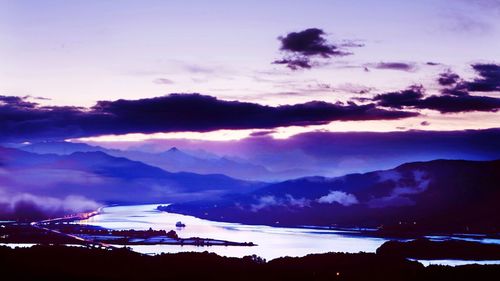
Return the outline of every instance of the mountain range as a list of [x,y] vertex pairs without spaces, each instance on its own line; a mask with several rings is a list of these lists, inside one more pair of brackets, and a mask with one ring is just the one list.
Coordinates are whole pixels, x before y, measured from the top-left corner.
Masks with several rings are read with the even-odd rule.
[[407,163],[392,169],[334,177],[311,176],[277,182],[265,182],[242,180],[220,174],[199,174],[191,172],[172,172],[163,168],[177,165],[177,169],[213,166],[222,170],[231,168],[234,162],[217,157],[204,156],[199,158],[175,148],[159,153],[114,150],[79,143],[53,142],[25,146],[21,149],[0,147],[0,193],[5,194],[17,193],[62,198],[69,196],[81,196],[103,203],[174,203],[161,209],[167,211],[191,215],[213,220],[273,225],[320,225],[324,226],[402,228],[451,231],[495,231],[499,229],[500,223],[496,216],[496,206],[500,199],[500,189],[497,185],[500,179],[500,160],[488,161],[440,160]]
[[239,180],[220,174],[201,175],[194,173],[182,172],[172,173],[151,165],[121,157],[112,156],[102,151],[82,152],[72,152],[66,155],[50,154],[38,154],[17,149],[0,147],[0,188],[5,192],[23,192],[40,196],[54,196],[59,197],[71,195],[81,195],[101,202],[118,203],[129,203],[174,202],[178,200],[192,199],[195,195],[208,198],[229,192],[246,192],[262,186],[261,182]]
[[78,152],[103,152],[111,156],[122,157],[141,162],[164,169],[171,172],[190,172],[200,174],[223,174],[232,177],[245,180],[259,180],[266,181],[286,178],[290,174],[285,171],[278,173],[272,172],[263,166],[250,163],[240,159],[236,160],[225,156],[221,157],[207,153],[189,153],[174,147],[159,153],[155,153],[132,150],[127,150],[109,149],[98,146],[92,146],[84,143],[62,142],[40,142],[19,147],[19,149],[30,152],[41,154],[51,154],[66,155]]
[[215,220],[256,224],[279,225],[315,225],[353,227],[378,227],[388,229],[401,229],[447,231],[498,231],[500,227],[497,208],[500,201],[500,160],[486,161],[435,160],[436,161],[407,163],[392,169],[359,174],[351,174],[337,178],[308,177],[271,184],[246,194],[226,195],[224,199],[183,202],[164,207],[163,210]]

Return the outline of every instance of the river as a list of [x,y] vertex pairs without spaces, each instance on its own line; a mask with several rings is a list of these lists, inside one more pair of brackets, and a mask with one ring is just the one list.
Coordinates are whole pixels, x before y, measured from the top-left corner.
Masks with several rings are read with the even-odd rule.
[[[235,246],[214,246],[204,247],[185,245],[137,245],[129,246],[135,251],[147,254],[187,252],[202,252],[207,251],[216,253],[222,256],[235,257],[241,257],[255,254],[268,260],[284,256],[303,256],[314,253],[341,252],[355,253],[362,252],[375,252],[378,247],[388,239],[354,235],[348,231],[320,229],[275,227],[260,225],[250,225],[210,221],[190,216],[164,212],[156,210],[157,204],[147,205],[119,206],[104,207],[99,214],[77,223],[99,226],[110,229],[121,230],[129,229],[144,230],[151,228],[155,230],[175,230],[181,238],[197,237],[217,239],[238,242],[252,242],[258,245],[253,247]],[[500,261],[476,261],[440,260],[433,262],[427,260],[427,264],[435,263],[453,265],[469,263],[500,263]],[[491,240],[485,239],[478,242],[500,243],[498,239]],[[186,226],[182,228],[178,228],[174,225],[179,221],[183,222]],[[437,239],[443,239],[451,237],[440,237],[436,236],[428,238]],[[467,238],[452,237],[466,240]]]
[[[133,250],[143,253],[156,253],[167,252],[172,253],[188,251],[201,252],[205,251],[214,252],[222,256],[240,257],[255,254],[268,260],[283,256],[302,256],[313,253],[340,252],[374,252],[387,239],[352,236],[348,232],[332,230],[275,227],[259,225],[248,225],[233,223],[216,222],[179,214],[163,212],[156,210],[158,204],[150,205],[118,206],[103,208],[101,213],[86,220],[79,221],[79,223],[93,225],[118,230],[130,229],[143,230],[151,228],[155,230],[175,230],[181,238],[195,237],[208,238],[240,242],[252,242],[258,245],[253,247],[233,246],[214,246],[206,247],[171,245],[152,245],[130,246]],[[175,224],[179,221],[187,225],[183,228],[176,228]]]

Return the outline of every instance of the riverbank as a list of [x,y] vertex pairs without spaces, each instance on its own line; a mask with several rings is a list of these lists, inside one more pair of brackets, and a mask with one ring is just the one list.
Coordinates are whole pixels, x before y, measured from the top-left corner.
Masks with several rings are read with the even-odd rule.
[[[288,224],[281,222],[266,223],[266,221],[251,221],[244,220],[242,221],[225,218],[209,218],[211,219],[195,216],[200,219],[221,223],[234,224],[241,224],[255,226],[266,226],[276,228],[301,229],[310,230],[319,230],[335,232],[354,237],[367,237],[378,238],[388,240],[401,240],[425,238],[440,240],[445,240],[451,237],[458,240],[482,242],[483,241],[488,241],[492,243],[500,244],[500,233],[496,232],[480,232],[450,231],[439,231],[428,229],[421,225],[416,225],[412,223],[400,222],[390,225],[375,227],[362,226],[318,225],[303,225]],[[181,216],[193,216],[190,214],[181,212],[173,211],[168,208],[169,204],[164,205],[157,205],[156,210],[171,214],[177,214]]]
[[453,259],[458,260],[500,260],[500,244],[488,244],[466,241],[455,240],[439,241],[433,241],[426,239],[416,239],[409,241],[389,241],[385,243],[377,249],[376,253],[381,255],[402,257],[407,258],[426,260]]
[[[115,206],[106,207],[97,214],[82,220],[68,221],[68,218],[35,224],[43,229],[32,231],[25,229],[33,226],[10,223],[26,233],[11,234],[0,227],[0,243],[65,244],[80,244],[92,247],[118,247],[127,246],[138,252],[147,254],[176,253],[189,251],[202,252],[208,249],[222,256],[241,257],[255,254],[270,260],[284,256],[305,256],[309,254],[332,252],[346,252],[350,253],[367,252],[374,252],[387,241],[409,241],[414,238],[382,238],[371,235],[372,229],[335,229],[311,226],[298,228],[265,226],[215,222],[178,214],[162,212],[156,209],[157,205],[149,205]],[[482,244],[500,244],[498,240],[476,235],[462,234],[454,236],[424,236],[433,241],[445,242],[451,240],[470,240]],[[433,257],[437,259],[465,259],[458,255],[454,257]],[[175,227],[178,221],[183,221],[184,227]],[[239,246],[237,247],[221,247],[223,246]]]
[[243,246],[247,247],[256,246],[253,242],[239,242],[209,238],[191,237],[185,238],[179,237],[175,231],[157,230],[150,229],[146,230],[115,230],[89,225],[81,225],[72,222],[82,220],[86,220],[100,213],[100,210],[98,211],[58,218],[29,223],[12,222],[0,223],[0,243],[25,244],[54,244],[58,245],[73,244],[77,244],[92,247],[112,248],[118,245],[177,245],[181,246],[188,245],[201,247],[208,246]]

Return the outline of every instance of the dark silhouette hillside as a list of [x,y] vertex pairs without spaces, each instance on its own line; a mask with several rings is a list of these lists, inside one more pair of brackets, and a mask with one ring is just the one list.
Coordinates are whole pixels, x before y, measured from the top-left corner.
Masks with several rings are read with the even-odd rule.
[[302,178],[269,185],[248,194],[240,194],[229,196],[222,200],[208,200],[174,204],[163,209],[167,211],[193,215],[214,220],[223,220],[259,224],[349,226],[361,226],[380,227],[381,231],[397,233],[398,232],[456,231],[465,232],[497,232],[500,228],[500,221],[497,217],[498,202],[500,202],[500,160],[489,161],[435,160],[436,161],[407,163],[390,170],[378,171],[362,174],[352,174],[336,178],[312,177]]
[[12,249],[0,246],[0,266],[2,275],[10,277],[2,280],[220,280],[284,280],[288,281],[299,280],[492,280],[500,278],[500,265],[481,266],[475,265],[471,266],[449,267],[435,266],[425,267],[418,263],[399,258],[366,253],[352,254],[335,253],[312,255],[299,258],[284,257],[267,262],[255,256],[248,256],[240,259],[223,257],[209,253],[191,253],[165,254],[154,256],[143,255],[126,250],[104,250],[58,246],[37,246],[30,248]]

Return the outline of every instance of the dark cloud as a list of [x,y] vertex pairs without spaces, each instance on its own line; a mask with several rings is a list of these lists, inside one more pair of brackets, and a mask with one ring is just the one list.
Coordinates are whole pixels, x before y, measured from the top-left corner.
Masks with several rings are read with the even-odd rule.
[[316,28],[311,28],[298,32],[292,32],[284,36],[277,37],[281,42],[280,50],[285,53],[285,58],[272,62],[275,64],[283,64],[293,70],[302,69],[309,69],[315,64],[311,62],[311,57],[329,58],[335,56],[344,56],[352,54],[351,52],[345,50],[345,48],[357,47],[361,47],[364,45],[355,42],[349,41],[336,45],[328,42],[324,36],[326,34],[323,30]]
[[260,131],[254,132],[249,135],[252,137],[261,137],[268,136],[276,132],[275,130],[266,130],[264,131]]
[[414,63],[394,62],[382,62],[373,64],[368,64],[364,67],[370,67],[378,69],[384,69],[393,70],[406,71],[408,72],[416,70],[416,66]]
[[474,81],[467,82],[467,87],[469,91],[487,92],[496,91],[500,91],[500,65],[494,64],[473,64],[472,66],[474,70],[478,73],[479,77],[473,80]]
[[439,84],[446,87],[442,91],[443,94],[455,95],[459,96],[468,95],[469,91],[474,92],[491,92],[500,91],[500,65],[494,64],[473,64],[471,66],[478,75],[478,77],[470,81],[467,81],[461,78],[458,74],[454,73],[449,70],[443,73],[441,73],[438,79]]
[[416,102],[420,100],[424,97],[423,90],[423,86],[413,86],[403,91],[381,94],[377,95],[372,99],[380,105],[386,107],[397,108],[401,108],[409,106],[415,106]]
[[275,60],[272,64],[283,64],[285,65],[292,70],[307,69],[313,68],[312,67],[312,63],[309,58],[305,57],[296,57],[292,58],[284,58],[279,60]]
[[496,112],[500,107],[500,99],[491,97],[483,96],[461,95],[439,95],[424,96],[424,91],[422,86],[413,86],[405,90],[377,95],[372,99],[375,101],[381,106],[400,109],[406,108],[419,109],[428,109],[440,111],[442,113],[464,112],[477,111],[485,111]]
[[27,101],[28,96],[23,97],[13,96],[0,96],[0,106],[7,105],[15,105],[19,107],[29,108],[33,108],[38,104],[36,103]]
[[377,108],[375,104],[358,105],[354,103],[331,103],[316,101],[300,104],[279,106],[275,107],[245,102],[219,100],[215,97],[196,94],[171,94],[171,95],[153,98],[134,100],[100,101],[94,106],[90,108],[85,108],[61,106],[40,106],[17,97],[0,97],[0,139],[11,140],[61,139],[109,134],[144,133],[186,131],[207,131],[221,129],[273,128],[280,126],[324,124],[336,120],[376,120],[405,118],[418,115],[417,113],[395,110],[386,110]]
[[466,82],[463,81],[459,75],[455,73],[449,70],[440,74],[437,80],[440,85],[445,87],[440,92],[445,95],[460,96],[465,96],[469,95]]
[[462,84],[457,84],[453,87],[449,88],[445,88],[441,90],[441,93],[445,95],[460,96],[465,96],[469,95],[469,93],[466,88],[464,88]]
[[306,56],[311,56],[318,55],[327,58],[331,56],[341,56],[350,54],[346,52],[341,50],[336,46],[328,43],[324,37],[325,33],[323,30],[316,28],[312,28],[297,32],[293,32],[279,38],[282,44],[280,49],[284,51],[296,53]]
[[428,109],[440,111],[442,113],[481,111],[497,112],[500,107],[500,99],[488,96],[483,96],[471,95],[469,91],[486,92],[500,91],[500,66],[495,64],[473,64],[472,68],[478,73],[478,77],[471,81],[467,81],[463,79],[457,74],[449,70],[440,74],[437,80],[440,85],[445,87],[441,91],[441,95],[437,95],[425,96],[423,87],[419,86],[414,86],[402,91],[376,95],[373,99],[377,104],[381,106],[399,109],[405,109],[409,108],[416,109]]
[[440,92],[445,95],[459,96],[463,97],[466,96],[470,96],[470,92],[491,92],[500,91],[500,65],[492,64],[473,64],[472,67],[479,77],[469,81],[463,79],[457,74],[449,70],[441,74],[438,78],[438,83],[444,87]]
[[469,95],[465,96],[452,96],[446,95],[444,96],[430,96],[422,100],[418,101],[414,107],[422,109],[430,109],[439,111],[442,113],[462,112],[481,111],[485,111],[496,112],[500,107],[500,99],[491,97],[483,96],[473,96]]
[[438,79],[438,83],[443,86],[448,86],[457,84],[460,80],[460,76],[459,75],[448,70],[449,71],[444,72],[440,74]]

